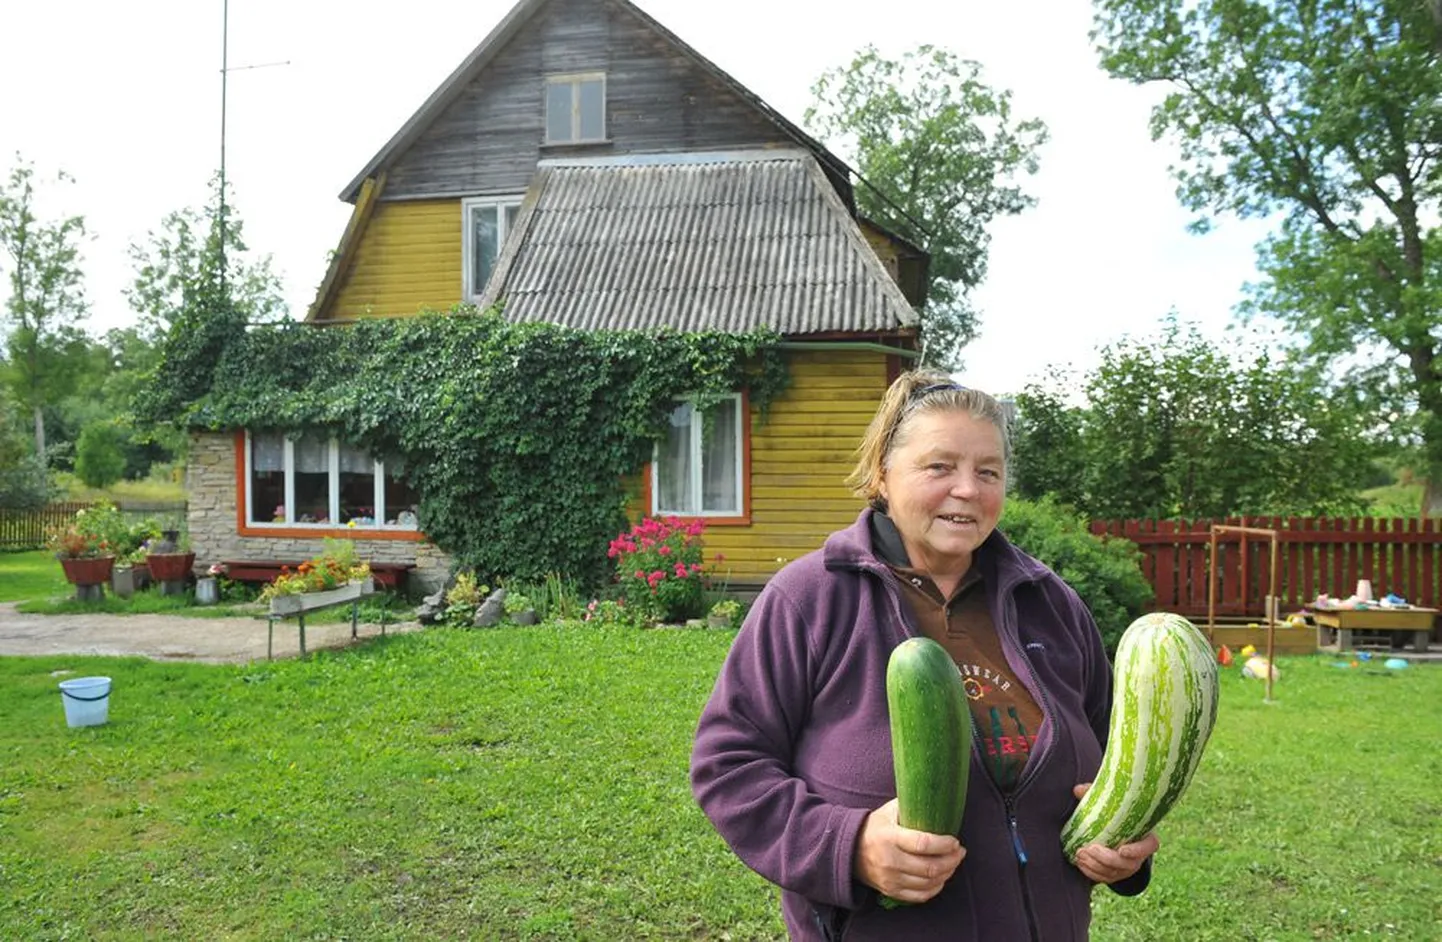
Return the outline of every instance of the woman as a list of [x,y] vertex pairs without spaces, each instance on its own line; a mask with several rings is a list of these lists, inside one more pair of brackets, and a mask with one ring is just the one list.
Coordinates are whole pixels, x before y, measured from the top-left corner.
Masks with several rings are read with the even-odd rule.
[[[758,597],[724,664],[699,724],[691,764],[692,791],[720,833],[746,864],[781,887],[786,926],[795,940],[1067,940],[1088,938],[1090,889],[1098,882],[1129,896],[1146,888],[1156,836],[1114,849],[1089,845],[1071,863],[1061,854],[1060,831],[1100,764],[1110,710],[1110,670],[1096,625],[1078,595],[1042,564],[1012,546],[995,528],[1003,507],[1008,456],[1005,415],[993,397],[955,385],[939,372],[905,373],[890,387],[860,446],[858,465],[848,482],[870,504],[851,527],[830,535],[823,548],[784,566]],[[916,634],[930,636],[947,648],[961,669],[974,721],[975,747],[960,839],[903,828],[898,824],[884,676],[891,649]],[[913,905],[881,907],[882,894]]]

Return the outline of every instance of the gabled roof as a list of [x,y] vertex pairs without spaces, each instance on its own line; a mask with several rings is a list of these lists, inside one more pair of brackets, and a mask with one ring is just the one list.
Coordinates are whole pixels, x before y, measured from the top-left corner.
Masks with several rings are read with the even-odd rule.
[[[387,169],[409,149],[426,129],[467,87],[548,0],[520,0],[491,32],[466,58],[342,191],[340,198],[347,202],[355,202],[365,180]],[[763,113],[797,143],[816,154],[833,183],[846,194],[850,206],[851,170],[842,160],[736,80],[628,0],[597,0],[611,3],[635,16],[668,41],[679,52]]]
[[768,326],[785,335],[898,331],[916,327],[917,316],[870,246],[811,153],[793,148],[705,154],[685,153],[542,161],[480,306],[502,301],[505,316],[512,321],[541,321],[584,329],[648,329],[745,331]]

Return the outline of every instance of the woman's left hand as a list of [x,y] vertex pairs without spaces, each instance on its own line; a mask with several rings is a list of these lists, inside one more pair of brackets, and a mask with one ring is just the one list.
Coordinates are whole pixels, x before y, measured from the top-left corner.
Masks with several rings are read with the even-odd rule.
[[[1133,876],[1141,867],[1147,858],[1156,853],[1159,848],[1159,840],[1154,832],[1150,832],[1135,842],[1123,844],[1114,849],[1098,843],[1085,845],[1077,851],[1075,864],[1082,873],[1095,882],[1110,884]],[[1090,787],[1091,782],[1074,786],[1075,797],[1081,798]]]

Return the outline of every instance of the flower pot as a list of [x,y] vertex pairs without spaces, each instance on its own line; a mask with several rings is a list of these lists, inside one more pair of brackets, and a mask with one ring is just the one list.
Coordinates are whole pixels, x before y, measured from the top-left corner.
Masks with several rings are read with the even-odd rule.
[[135,578],[134,569],[128,565],[123,567],[115,567],[112,572],[112,591],[118,598],[129,598],[135,593]]
[[102,586],[110,580],[115,561],[115,556],[105,556],[101,557],[67,558],[60,559],[67,581],[79,587],[88,586]]
[[147,563],[152,579],[163,582],[170,581],[183,581],[189,578],[195,557],[195,553],[184,553],[164,554],[152,553],[147,556]]
[[97,557],[63,558],[59,559],[68,581],[76,587],[74,598],[79,601],[98,601],[104,598],[104,587],[110,580],[115,560],[114,556]]
[[730,628],[732,624],[732,620],[731,616],[712,614],[707,615],[707,624],[710,629],[723,629]]
[[218,603],[218,586],[216,577],[207,575],[198,578],[196,585],[196,603],[202,605],[212,605]]
[[293,615],[343,602],[355,600],[370,593],[366,582],[353,582],[337,588],[298,594],[276,596],[270,599],[270,613],[274,615]]

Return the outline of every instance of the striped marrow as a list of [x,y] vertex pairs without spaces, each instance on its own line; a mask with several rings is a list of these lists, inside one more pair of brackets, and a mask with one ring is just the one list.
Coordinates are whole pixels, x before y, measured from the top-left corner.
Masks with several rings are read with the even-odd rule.
[[1067,857],[1073,860],[1079,847],[1096,842],[1113,848],[1145,835],[1171,810],[1185,791],[1197,767],[1215,723],[1219,696],[1219,677],[1215,654],[1205,636],[1188,619],[1170,613],[1151,613],[1135,620],[1120,639],[1115,662],[1115,686],[1108,741],[1097,777],[1062,830],[1062,843]]

